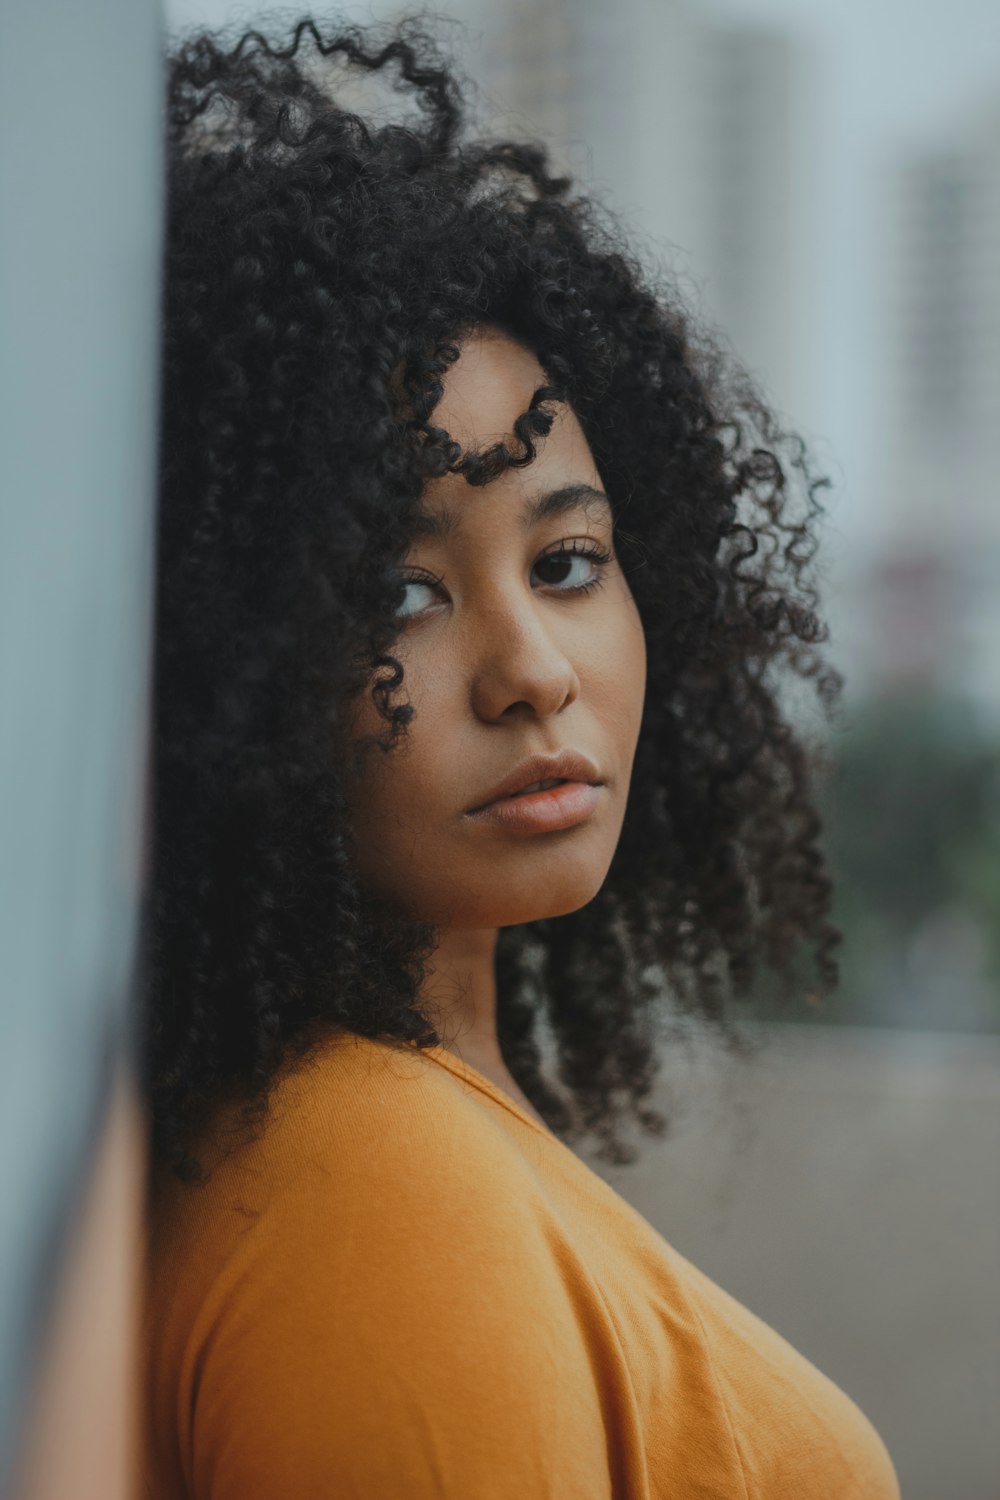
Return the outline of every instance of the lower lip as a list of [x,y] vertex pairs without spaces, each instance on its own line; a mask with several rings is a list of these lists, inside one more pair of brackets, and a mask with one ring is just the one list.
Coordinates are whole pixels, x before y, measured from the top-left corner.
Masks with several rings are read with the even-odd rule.
[[553,831],[572,827],[585,821],[596,810],[601,787],[577,781],[567,781],[551,788],[497,800],[469,814],[472,818],[497,824],[507,828],[540,831]]

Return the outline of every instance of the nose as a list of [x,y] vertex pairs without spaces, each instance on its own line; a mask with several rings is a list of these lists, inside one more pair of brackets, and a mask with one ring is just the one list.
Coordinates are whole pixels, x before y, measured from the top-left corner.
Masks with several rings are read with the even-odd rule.
[[578,698],[581,684],[571,660],[536,607],[511,603],[482,610],[471,625],[475,633],[474,666],[471,690],[472,707],[477,716],[486,723],[521,716],[544,718],[562,711]]

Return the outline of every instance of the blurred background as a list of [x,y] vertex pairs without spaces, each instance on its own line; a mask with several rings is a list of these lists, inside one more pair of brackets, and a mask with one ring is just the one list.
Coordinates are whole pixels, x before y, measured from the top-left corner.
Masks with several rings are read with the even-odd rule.
[[[728,1060],[696,1033],[672,1046],[662,1088],[676,1125],[630,1169],[595,1166],[683,1252],[775,1327],[850,1393],[873,1420],[894,1456],[906,1500],[997,1500],[1000,1495],[1000,472],[1000,7],[992,0],[479,0],[444,0],[432,8],[456,23],[442,32],[479,88],[479,115],[491,130],[545,137],[563,165],[623,219],[642,258],[675,276],[683,295],[753,372],[788,426],[801,432],[829,479],[823,574],[833,658],[847,678],[843,711],[832,729],[813,716],[803,728],[825,740],[833,767],[822,788],[830,851],[841,883],[836,918],[845,933],[842,990],[825,1003],[775,1014],[763,992],[749,1030],[759,1045],[750,1062]],[[171,26],[252,16],[253,8],[205,0],[168,0]],[[377,1],[338,8],[353,19],[388,19],[404,8]]]
[[[548,140],[559,162],[622,219],[640,256],[675,278],[684,297],[749,369],[830,480],[822,570],[833,660],[846,676],[845,706],[833,727],[812,713],[803,726],[829,753],[822,795],[844,939],[842,989],[828,1001],[779,1012],[762,992],[745,1023],[753,1055],[736,1061],[694,1029],[674,1032],[661,1086],[674,1128],[630,1169],[593,1165],[680,1250],[787,1337],[859,1403],[887,1441],[907,1500],[1000,1500],[1000,324],[1000,5],[980,0],[437,0],[443,36],[477,84],[484,127]],[[41,0],[12,7],[0,56],[0,193],[12,227],[0,249],[0,392],[0,943],[5,955],[2,1169],[8,1213],[0,1215],[0,1487],[5,1494],[30,1389],[43,1392],[17,1497],[126,1495],[128,1456],[117,1428],[89,1468],[55,1472],[56,1433],[70,1462],[69,1424],[107,1434],[125,1406],[137,1251],[124,1249],[141,1201],[140,1124],[125,1084],[131,1065],[129,1002],[140,891],[156,395],[154,382],[159,212],[159,0]],[[166,0],[170,31],[258,18],[257,7],[220,0]],[[92,1318],[71,1328],[72,1358],[51,1342],[60,1276]],[[348,1],[315,13],[387,21],[405,7]],[[48,1366],[76,1372],[65,1388],[44,1378]],[[102,1336],[114,1355],[103,1370],[93,1362]]]

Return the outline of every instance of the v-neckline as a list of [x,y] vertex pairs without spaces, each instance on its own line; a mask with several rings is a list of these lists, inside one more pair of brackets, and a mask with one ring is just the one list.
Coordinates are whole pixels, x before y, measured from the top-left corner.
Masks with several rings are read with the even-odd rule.
[[534,1130],[558,1144],[563,1144],[550,1128],[537,1120],[523,1108],[513,1096],[479,1070],[441,1044],[418,1049],[456,1075],[462,1078],[499,1103]]

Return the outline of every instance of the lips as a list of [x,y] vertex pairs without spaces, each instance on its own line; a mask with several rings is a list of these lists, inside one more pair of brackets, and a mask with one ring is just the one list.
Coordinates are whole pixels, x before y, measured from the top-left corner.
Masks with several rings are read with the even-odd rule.
[[556,786],[564,784],[567,778],[561,778],[535,782],[521,788],[516,792],[508,795],[516,796],[519,795],[526,795],[535,792],[550,789]]
[[493,803],[541,790],[550,783],[576,782],[597,786],[602,784],[600,773],[592,760],[581,752],[566,750],[548,755],[535,755],[521,762],[501,781],[487,791],[466,812],[470,814],[479,812]]

